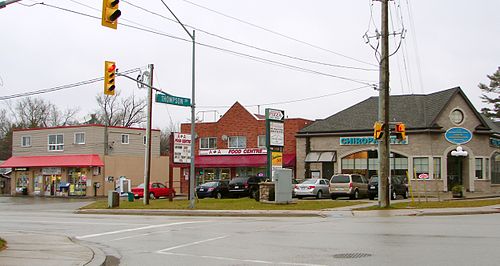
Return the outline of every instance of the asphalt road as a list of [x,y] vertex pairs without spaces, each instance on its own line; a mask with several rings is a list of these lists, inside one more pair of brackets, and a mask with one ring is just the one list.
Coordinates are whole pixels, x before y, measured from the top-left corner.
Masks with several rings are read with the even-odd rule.
[[347,217],[337,214],[324,218],[316,217],[301,218],[247,217],[185,217],[94,215],[74,214],[73,210],[87,202],[53,199],[9,198],[0,198],[0,233],[29,232],[66,235],[101,249],[107,254],[118,258],[120,265],[328,265],[500,265],[500,214],[478,215],[406,217]]

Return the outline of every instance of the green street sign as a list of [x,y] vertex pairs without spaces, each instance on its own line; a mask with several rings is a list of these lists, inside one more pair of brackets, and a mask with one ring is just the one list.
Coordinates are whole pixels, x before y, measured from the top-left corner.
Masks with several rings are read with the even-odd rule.
[[188,107],[191,106],[191,102],[189,98],[185,98],[174,96],[168,94],[162,93],[157,93],[156,96],[156,102],[162,103]]

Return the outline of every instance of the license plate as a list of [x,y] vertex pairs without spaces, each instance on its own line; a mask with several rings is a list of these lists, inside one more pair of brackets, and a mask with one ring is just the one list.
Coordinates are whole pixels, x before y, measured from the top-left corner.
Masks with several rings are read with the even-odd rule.
[[237,189],[240,187],[238,186],[233,187],[236,189]]
[[336,188],[334,189],[338,191],[343,190],[342,188]]
[[370,189],[375,189],[377,187],[373,186],[370,186]]
[[200,190],[199,188],[199,191],[203,191],[205,190],[201,188]]

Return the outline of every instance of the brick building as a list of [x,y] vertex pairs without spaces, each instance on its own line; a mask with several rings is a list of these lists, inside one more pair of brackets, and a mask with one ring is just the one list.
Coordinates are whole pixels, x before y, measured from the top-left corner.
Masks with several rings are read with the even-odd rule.
[[[195,162],[197,181],[198,183],[214,179],[230,179],[236,176],[266,174],[267,151],[266,148],[266,129],[265,116],[251,113],[240,104],[236,102],[217,122],[206,122],[196,123],[195,156]],[[283,154],[283,167],[295,170],[296,160],[296,146],[295,133],[313,121],[299,118],[290,119],[286,118],[284,124],[284,134],[285,142]],[[190,123],[181,124],[181,133],[190,134]]]

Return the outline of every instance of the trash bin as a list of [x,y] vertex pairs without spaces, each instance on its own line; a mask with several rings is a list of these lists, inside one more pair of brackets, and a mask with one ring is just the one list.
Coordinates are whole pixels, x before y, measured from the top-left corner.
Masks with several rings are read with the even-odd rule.
[[134,193],[128,192],[128,200],[129,202],[133,202],[134,200]]

